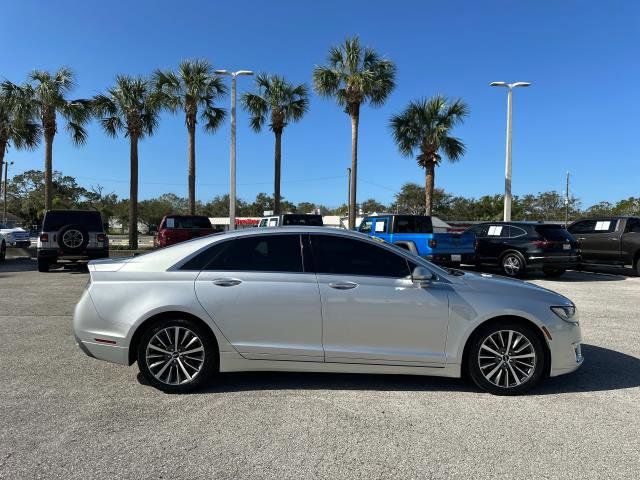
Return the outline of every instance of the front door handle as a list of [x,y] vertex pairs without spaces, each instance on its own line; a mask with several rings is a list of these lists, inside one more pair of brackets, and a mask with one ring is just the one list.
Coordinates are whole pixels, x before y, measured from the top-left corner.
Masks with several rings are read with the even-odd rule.
[[355,288],[359,285],[358,284],[353,282],[331,282],[333,283],[329,283],[329,287],[340,290],[346,290]]
[[237,279],[231,278],[217,278],[212,281],[213,284],[218,286],[227,287],[239,285],[242,281]]

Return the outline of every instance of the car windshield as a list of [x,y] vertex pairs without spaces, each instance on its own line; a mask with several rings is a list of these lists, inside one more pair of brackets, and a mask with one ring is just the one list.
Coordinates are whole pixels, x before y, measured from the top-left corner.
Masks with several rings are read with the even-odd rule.
[[64,226],[73,224],[81,226],[90,231],[103,231],[102,219],[99,212],[83,211],[54,211],[46,213],[43,225],[43,231],[54,231],[58,230]]
[[573,240],[571,234],[563,227],[559,225],[548,225],[544,226],[536,226],[535,231],[547,240],[554,241],[569,241]]
[[168,228],[195,229],[202,228],[211,229],[212,227],[210,221],[207,217],[202,216],[192,217],[166,217],[165,227]]

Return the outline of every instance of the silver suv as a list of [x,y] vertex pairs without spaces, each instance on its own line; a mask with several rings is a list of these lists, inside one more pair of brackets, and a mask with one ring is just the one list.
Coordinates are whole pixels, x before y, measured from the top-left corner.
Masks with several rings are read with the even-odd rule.
[[37,247],[37,253],[38,271],[43,272],[48,272],[51,265],[64,261],[74,262],[93,259],[108,258],[109,254],[109,248],[108,237],[105,231],[100,212],[79,210],[50,210],[45,213],[42,230],[38,238]]

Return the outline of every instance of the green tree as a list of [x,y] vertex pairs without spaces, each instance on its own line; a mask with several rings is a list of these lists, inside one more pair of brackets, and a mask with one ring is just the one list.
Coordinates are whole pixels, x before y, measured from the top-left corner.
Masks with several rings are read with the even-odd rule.
[[29,98],[22,95],[23,90],[13,90],[11,82],[5,81],[0,87],[0,176],[3,171],[4,157],[10,146],[12,146],[17,149],[35,149],[38,145],[41,138],[41,128],[34,120],[36,113],[32,103]]
[[199,113],[205,132],[215,132],[223,122],[226,115],[225,109],[216,107],[214,102],[219,99],[227,93],[226,87],[219,77],[214,74],[213,68],[207,60],[185,60],[180,63],[177,72],[157,70],[154,74],[154,82],[162,103],[167,108],[174,113],[178,110],[184,112],[188,136],[188,212],[195,215],[196,207],[195,181],[196,175],[196,128]]
[[314,203],[308,202],[299,202],[295,209],[296,213],[301,213],[305,214],[314,213],[317,207]]
[[387,211],[387,207],[374,199],[370,198],[361,203],[360,208],[364,214],[379,213]]
[[129,245],[131,249],[137,249],[138,245],[138,143],[141,138],[152,135],[158,122],[159,111],[161,104],[149,81],[143,78],[121,75],[116,78],[116,84],[108,89],[106,94],[96,95],[93,100],[93,106],[103,128],[107,135],[115,137],[122,131],[129,139],[130,147],[130,186],[129,209]]
[[357,196],[356,191],[357,183],[358,137],[360,110],[362,104],[368,102],[375,106],[381,106],[395,87],[395,78],[396,68],[392,62],[381,57],[372,49],[361,45],[358,37],[353,37],[345,41],[342,45],[331,47],[328,56],[328,64],[324,66],[318,66],[314,69],[313,76],[314,89],[319,95],[335,98],[337,102],[351,118],[352,136],[352,158],[349,207],[349,229],[354,229],[355,225]]
[[244,93],[241,98],[242,104],[251,116],[250,125],[254,131],[259,132],[269,116],[269,127],[275,136],[274,169],[274,214],[281,214],[281,196],[280,192],[281,176],[281,144],[283,129],[291,122],[299,121],[308,110],[308,90],[306,84],[293,85],[281,76],[262,73],[256,77],[256,93]]
[[85,143],[87,135],[84,125],[91,117],[90,101],[82,99],[68,100],[67,96],[75,86],[74,73],[67,67],[61,67],[57,72],[51,73],[46,71],[34,70],[29,76],[29,83],[19,86],[8,82],[4,83],[3,88],[9,95],[31,104],[25,109],[32,112],[39,119],[45,142],[45,187],[44,194],[46,211],[51,209],[53,200],[52,181],[53,143],[57,130],[57,118],[60,114],[64,120],[66,130],[71,134],[71,138],[74,144],[81,145]]
[[440,163],[442,153],[452,162],[459,160],[464,154],[466,149],[461,140],[450,135],[452,129],[468,115],[468,108],[461,98],[450,103],[446,97],[438,95],[431,98],[410,102],[404,111],[397,115],[392,116],[391,123],[393,137],[401,153],[406,156],[413,156],[414,150],[418,150],[417,161],[420,166],[425,169],[425,211],[427,215],[432,215],[435,172],[435,167]]

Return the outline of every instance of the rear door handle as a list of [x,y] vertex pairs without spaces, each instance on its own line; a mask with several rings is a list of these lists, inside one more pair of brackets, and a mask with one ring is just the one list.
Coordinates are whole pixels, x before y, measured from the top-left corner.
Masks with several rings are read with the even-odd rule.
[[241,282],[242,284],[241,280],[232,278],[217,278],[212,281],[213,284],[218,286],[227,287],[239,285]]
[[346,290],[355,288],[359,285],[358,284],[353,282],[331,282],[330,284],[329,282],[329,287],[340,290]]

